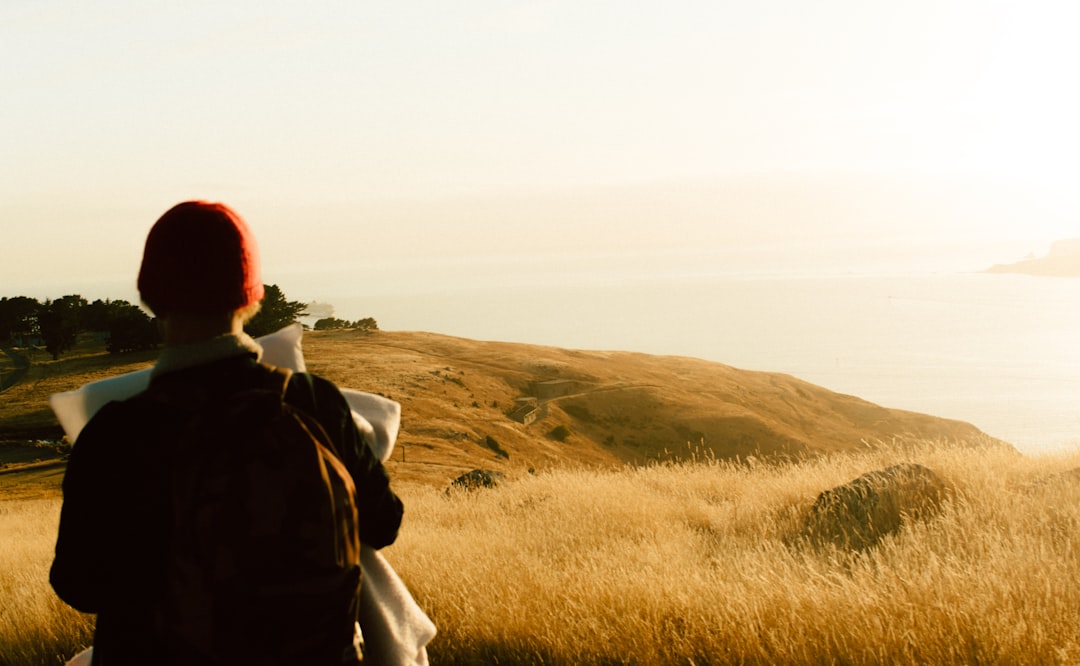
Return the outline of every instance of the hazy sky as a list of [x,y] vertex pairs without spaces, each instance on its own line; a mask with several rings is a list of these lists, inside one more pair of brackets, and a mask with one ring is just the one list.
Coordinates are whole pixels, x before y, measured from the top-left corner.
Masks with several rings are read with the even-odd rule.
[[0,7],[0,124],[3,134],[0,156],[0,294],[31,284],[131,276],[149,224],[176,201],[198,197],[230,202],[253,224],[270,266],[426,258],[447,254],[465,258],[519,252],[596,252],[736,244],[795,234],[801,238],[914,234],[930,238],[1047,239],[1080,235],[1080,88],[1074,82],[1080,55],[1080,5],[1072,2],[800,0],[620,2],[567,1],[365,2],[4,0]]

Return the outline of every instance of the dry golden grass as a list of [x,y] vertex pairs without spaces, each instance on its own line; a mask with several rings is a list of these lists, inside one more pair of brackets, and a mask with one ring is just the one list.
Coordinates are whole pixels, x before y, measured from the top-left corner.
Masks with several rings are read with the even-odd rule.
[[[422,487],[407,488],[407,523],[400,541],[386,553],[441,629],[430,650],[435,664],[511,663],[556,664],[893,664],[1034,664],[1080,662],[1080,482],[1074,476],[1036,484],[1056,471],[1080,464],[1080,457],[1024,459],[1006,451],[932,447],[915,454],[896,450],[833,456],[793,466],[747,466],[714,462],[658,466],[614,472],[563,471],[515,481],[497,489],[448,495]],[[957,489],[939,518],[910,525],[865,554],[831,548],[817,549],[799,541],[802,516],[819,492],[900,460],[928,465]]]
[[[564,470],[523,477],[493,489],[447,493],[418,482],[399,486],[408,508],[401,538],[385,553],[440,628],[430,650],[433,664],[824,664],[1067,664],[1080,660],[1080,475],[1059,473],[1080,466],[1080,455],[1026,458],[1004,449],[925,445],[829,456],[797,464],[693,462],[609,471]],[[53,664],[89,640],[90,623],[55,599],[47,583],[59,500],[0,500],[0,664]],[[903,461],[923,463],[955,489],[936,519],[911,523],[864,554],[810,545],[800,539],[804,514],[818,493],[870,471]]]
[[[55,496],[36,499],[0,499],[0,626],[0,665],[61,664],[92,639],[92,616],[85,616],[70,608],[56,597],[47,581],[59,517],[60,499]],[[4,498],[12,497],[5,488]]]

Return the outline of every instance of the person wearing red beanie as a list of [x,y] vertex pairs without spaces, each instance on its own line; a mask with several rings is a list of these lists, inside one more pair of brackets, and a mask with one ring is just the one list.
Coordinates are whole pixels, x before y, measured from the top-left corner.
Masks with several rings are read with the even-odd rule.
[[[97,614],[93,655],[94,664],[163,664],[220,663],[193,652],[184,641],[198,628],[165,626],[158,611],[175,592],[174,525],[192,521],[176,501],[177,468],[230,447],[232,441],[211,431],[209,440],[221,448],[198,447],[198,423],[221,423],[214,406],[240,404],[238,398],[266,388],[277,376],[274,369],[261,363],[262,347],[243,331],[243,323],[255,313],[264,294],[257,244],[249,226],[234,210],[220,203],[189,201],[172,207],[156,221],[148,234],[137,282],[141,297],[161,323],[164,345],[146,391],[126,400],[105,405],[85,424],[72,451],[63,483],[64,501],[50,580],[59,597],[80,611]],[[353,482],[358,539],[376,549],[395,541],[402,517],[402,503],[389,486],[389,477],[355,425],[348,403],[334,384],[313,374],[294,373],[278,386],[278,398],[310,419]],[[339,617],[341,604],[328,603],[304,621],[315,627],[299,643],[295,632],[256,623],[253,635],[235,635],[245,657],[227,663],[357,663],[351,619]],[[259,472],[242,469],[234,483],[251,484]],[[240,564],[262,572],[267,562],[255,561]],[[336,627],[320,640],[324,624]],[[269,552],[262,559],[272,561],[279,553]],[[359,582],[346,592],[359,594]],[[290,502],[285,495],[271,503]],[[235,530],[252,529],[246,523]]]
[[257,244],[248,226],[238,214],[224,204],[199,201],[188,201],[170,208],[154,225],[148,235],[137,283],[143,301],[159,316],[172,312],[196,314],[215,314],[243,309],[262,299],[264,295]]

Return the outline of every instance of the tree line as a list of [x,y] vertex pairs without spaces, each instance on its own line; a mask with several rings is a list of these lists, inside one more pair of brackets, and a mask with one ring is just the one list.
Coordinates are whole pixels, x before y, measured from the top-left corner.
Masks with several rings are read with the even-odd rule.
[[[43,345],[54,360],[74,346],[80,333],[93,332],[102,334],[106,341],[106,348],[111,354],[155,348],[160,344],[160,331],[155,320],[140,307],[125,300],[97,300],[90,302],[78,294],[42,301],[26,296],[0,297],[0,344],[12,344],[20,346]],[[260,310],[245,326],[245,332],[254,337],[270,334],[306,315],[307,304],[297,301],[289,301],[277,285],[264,285],[265,295]],[[353,328],[370,331],[379,329],[373,318],[360,319],[354,322],[328,317],[317,321],[313,327],[318,330]]]
[[104,333],[108,351],[115,353],[152,348],[159,344],[159,333],[156,324],[141,308],[124,300],[97,300],[90,302],[78,294],[41,301],[33,298],[22,296],[0,298],[0,342],[19,345],[43,345],[55,360],[64,352],[73,347],[79,334],[85,331]]

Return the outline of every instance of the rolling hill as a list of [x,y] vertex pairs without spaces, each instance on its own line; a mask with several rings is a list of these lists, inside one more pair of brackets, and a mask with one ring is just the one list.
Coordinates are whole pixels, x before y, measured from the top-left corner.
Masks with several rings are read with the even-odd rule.
[[[341,386],[382,394],[402,404],[402,427],[389,469],[394,478],[442,486],[471,468],[487,468],[514,475],[563,466],[610,466],[697,456],[796,458],[863,447],[898,437],[941,440],[991,441],[971,424],[879,406],[853,396],[839,394],[784,374],[748,371],[698,359],[614,351],[583,351],[524,344],[480,341],[422,332],[359,332],[344,330],[304,333],[304,352],[309,371],[325,376]],[[75,388],[86,382],[150,365],[154,354],[111,355],[87,342],[64,360],[35,359],[25,382],[6,391],[0,411],[0,441],[59,438],[61,433],[45,403],[48,393]]]

